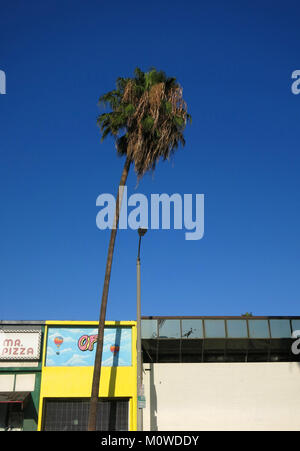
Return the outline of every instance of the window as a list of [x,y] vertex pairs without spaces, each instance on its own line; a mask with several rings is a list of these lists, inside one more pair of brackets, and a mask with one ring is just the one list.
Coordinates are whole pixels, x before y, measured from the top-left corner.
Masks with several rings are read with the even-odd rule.
[[156,319],[143,320],[142,329],[145,325],[142,342],[143,363],[179,363],[224,362],[279,362],[299,361],[299,356],[292,353],[291,348],[293,342],[292,331],[297,331],[300,338],[300,317],[247,317],[155,317]]
[[208,338],[225,338],[225,324],[224,320],[205,320],[205,337]]
[[157,320],[142,320],[141,323],[141,337],[144,338],[154,339],[157,338],[158,334],[158,329]]
[[248,345],[247,361],[250,362],[268,362],[270,359],[270,340],[268,339],[250,339]]
[[[297,331],[300,331],[300,320],[292,320],[292,329],[293,333]],[[300,336],[300,332],[299,334],[295,334],[294,336]]]
[[158,343],[157,347],[158,355],[158,363],[168,363],[175,362],[179,363],[180,361],[180,340],[169,339],[165,339],[163,340],[159,340]]
[[248,339],[243,338],[239,339],[235,338],[229,338],[231,339],[227,339],[225,345],[226,349],[225,350],[226,362],[245,362],[247,361]]
[[269,332],[268,321],[266,320],[250,320],[248,321],[249,329],[249,333],[251,338],[269,338]]
[[203,338],[203,329],[202,320],[192,319],[185,319],[187,320],[182,320],[182,338]]
[[142,359],[143,363],[148,363],[157,362],[157,350],[158,340],[147,339],[143,339],[142,342],[142,347],[143,357]]
[[248,337],[247,326],[246,320],[227,320],[227,328],[228,338],[246,338]]
[[274,338],[291,338],[291,332],[290,321],[288,320],[277,319],[274,319],[270,320],[271,333],[271,337]]
[[203,347],[203,361],[206,362],[224,362],[225,356],[225,340],[223,339],[210,339],[208,340],[204,340]]
[[203,340],[199,339],[188,340],[184,339],[181,343],[181,354],[180,358],[182,363],[199,363],[203,361]]
[[181,335],[180,330],[180,320],[169,320],[159,319],[158,322],[159,334],[159,338],[180,338]]
[[[88,423],[89,399],[77,399],[44,399],[43,430],[46,431],[86,431]],[[96,428],[99,431],[128,431],[128,408],[129,404],[128,399],[110,399],[98,401],[97,423]]]

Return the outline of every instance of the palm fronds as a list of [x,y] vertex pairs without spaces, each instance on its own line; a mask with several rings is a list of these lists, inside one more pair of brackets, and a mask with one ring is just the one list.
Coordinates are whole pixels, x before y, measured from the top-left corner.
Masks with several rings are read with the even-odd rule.
[[133,78],[118,78],[116,85],[116,89],[102,96],[99,100],[100,104],[108,105],[112,111],[100,115],[97,120],[102,133],[102,141],[109,134],[115,138],[117,151],[121,155],[126,155],[133,163],[139,179],[149,170],[154,170],[160,158],[164,160],[169,159],[170,156],[180,144],[184,146],[185,142],[183,134],[186,125],[191,118],[187,111],[187,105],[183,98],[181,87],[174,78],[168,78],[163,71],[157,71],[154,67],[145,73],[136,67]]

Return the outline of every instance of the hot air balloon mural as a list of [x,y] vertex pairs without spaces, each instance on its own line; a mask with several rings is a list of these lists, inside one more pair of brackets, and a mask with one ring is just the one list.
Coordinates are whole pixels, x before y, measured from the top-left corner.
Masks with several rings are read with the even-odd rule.
[[57,347],[58,351],[57,350],[56,354],[59,355],[59,349],[62,344],[64,340],[62,336],[57,336],[56,338],[55,336],[54,342]]
[[110,350],[113,354],[115,357],[118,353],[120,348],[118,345],[114,344],[115,345],[110,346]]
[[[66,327],[48,327],[46,352],[45,361],[45,366],[50,367],[92,367],[94,363],[97,341],[97,337],[96,330],[93,325],[88,324],[85,328],[82,323],[81,327],[71,325]],[[124,367],[132,365],[132,335],[131,330],[128,326],[122,327],[107,327],[105,330],[102,363],[104,367]]]

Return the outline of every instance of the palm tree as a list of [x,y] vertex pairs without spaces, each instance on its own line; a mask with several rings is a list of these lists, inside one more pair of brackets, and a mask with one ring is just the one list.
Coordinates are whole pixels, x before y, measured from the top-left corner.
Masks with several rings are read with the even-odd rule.
[[100,97],[99,104],[111,107],[111,111],[100,115],[97,120],[99,126],[102,133],[102,141],[110,134],[115,139],[117,154],[126,158],[119,186],[116,202],[116,208],[114,224],[111,233],[108,251],[99,322],[97,343],[90,404],[88,426],[89,431],[96,431],[96,423],[103,345],[104,329],[108,294],[114,248],[122,199],[122,189],[125,185],[131,164],[134,165],[138,180],[149,170],[154,171],[159,159],[167,160],[180,145],[185,146],[183,134],[187,122],[191,120],[191,116],[187,112],[187,106],[182,96],[182,89],[175,78],[167,77],[163,71],[158,71],[154,68],[145,73],[136,67],[133,78],[117,78],[116,89],[109,92]]

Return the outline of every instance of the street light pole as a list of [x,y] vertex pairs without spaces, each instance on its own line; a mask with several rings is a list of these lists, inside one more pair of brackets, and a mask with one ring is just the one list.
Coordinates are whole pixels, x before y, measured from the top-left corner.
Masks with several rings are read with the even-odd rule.
[[141,276],[140,253],[141,239],[148,230],[139,228],[138,231],[139,237],[139,241],[137,261],[137,398],[137,430],[142,432],[143,428],[143,420],[142,409],[138,401],[140,396],[143,396],[142,383],[142,361],[141,338]]

